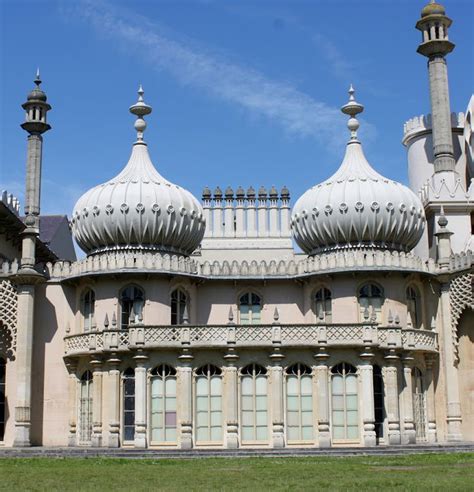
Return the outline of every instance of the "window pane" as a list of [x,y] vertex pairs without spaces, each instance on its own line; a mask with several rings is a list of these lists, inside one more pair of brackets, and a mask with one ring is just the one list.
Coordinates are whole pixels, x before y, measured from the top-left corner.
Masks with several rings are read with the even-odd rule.
[[295,427],[287,427],[287,432],[288,440],[299,440],[299,428]]
[[265,411],[260,411],[262,412],[257,412],[256,417],[256,425],[261,426],[266,426],[267,424],[267,412]]
[[253,393],[253,382],[251,377],[247,376],[246,377],[242,377],[241,382],[241,386],[242,394],[245,395],[252,395]]
[[350,425],[357,425],[358,423],[358,412],[356,411],[348,411],[347,414],[347,424]]
[[211,441],[221,441],[222,439],[222,431],[221,427],[214,427],[212,428],[211,429]]
[[208,439],[208,431],[207,427],[205,428],[198,428],[197,431],[197,440],[200,441],[207,441]]
[[202,412],[198,411],[197,414],[197,426],[200,427],[207,427],[208,425],[208,413],[206,412]]
[[242,430],[242,439],[245,440],[253,440],[253,428],[247,427],[243,427]]
[[333,435],[334,439],[344,439],[345,437],[344,432],[344,428],[342,427],[334,427],[333,425]]
[[313,424],[312,419],[312,412],[303,412],[301,415],[301,421],[302,425],[309,426],[310,426]]
[[337,426],[340,425],[344,425],[344,420],[345,422],[344,415],[344,411],[340,410],[336,410],[338,411],[333,411],[333,424]]
[[302,428],[302,439],[305,440],[312,440],[313,438],[313,428],[309,426]]
[[216,376],[211,378],[210,385],[211,391],[211,395],[219,395],[221,394],[222,380],[220,376]]
[[342,394],[343,392],[343,381],[342,376],[337,375],[332,377],[332,390],[333,394]]
[[256,394],[265,395],[266,395],[267,391],[267,377],[265,376],[257,376],[256,381]]
[[344,408],[344,398],[345,397],[341,396],[334,395],[332,398],[332,405],[333,409],[338,410],[343,410]]
[[242,414],[242,425],[245,426],[253,426],[253,412],[247,411],[243,411]]
[[357,376],[351,374],[346,377],[346,392],[348,393],[352,393],[356,394],[357,392]]
[[288,425],[291,426],[299,426],[299,413],[294,411],[289,411],[287,415]]
[[348,410],[356,410],[358,407],[358,399],[357,395],[348,395],[346,401],[346,405]]
[[220,410],[221,408],[221,397],[219,396],[212,396],[210,400],[211,408],[211,410]]
[[196,380],[196,391],[198,395],[207,395],[208,391],[208,383],[207,378],[203,377],[198,377]]
[[176,411],[176,398],[174,397],[167,397],[166,400],[166,410],[169,411]]
[[257,396],[256,399],[256,410],[266,410],[267,406],[267,399],[266,395],[264,396]]
[[310,376],[303,376],[301,379],[301,393],[304,394],[312,394],[312,377]]
[[208,399],[207,397],[197,397],[196,402],[197,410],[200,411],[207,411],[209,406]]
[[298,378],[295,376],[288,376],[287,379],[287,394],[291,395],[295,395],[298,394]]
[[265,427],[257,427],[256,432],[256,440],[266,440],[267,438],[267,428]]
[[312,409],[313,402],[312,400],[312,396],[302,396],[301,399],[301,409],[304,411],[311,411]]
[[359,437],[358,427],[352,427],[352,426],[347,428],[347,438],[350,439],[358,439]]
[[172,396],[172,395],[176,395],[176,378],[172,377],[171,377],[167,379],[166,378],[165,386],[166,394]]
[[297,411],[299,408],[299,404],[298,397],[289,395],[287,398],[287,406],[289,411]]
[[241,398],[242,404],[242,409],[247,410],[252,410],[254,405],[252,396],[242,396],[242,400]]

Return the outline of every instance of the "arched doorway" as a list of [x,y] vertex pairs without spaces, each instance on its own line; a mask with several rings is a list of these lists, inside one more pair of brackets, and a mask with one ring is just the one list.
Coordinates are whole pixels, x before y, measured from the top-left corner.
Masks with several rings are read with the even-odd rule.
[[464,440],[474,441],[474,311],[468,308],[465,309],[458,322],[459,358],[459,366],[458,364],[460,397],[462,421],[461,427]]

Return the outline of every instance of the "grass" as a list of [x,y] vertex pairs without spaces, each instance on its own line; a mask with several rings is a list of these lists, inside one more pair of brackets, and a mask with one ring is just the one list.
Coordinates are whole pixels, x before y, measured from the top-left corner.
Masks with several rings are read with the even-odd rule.
[[82,458],[0,458],[0,490],[57,491],[161,491],[290,491],[339,490],[343,491],[388,490],[430,490],[469,491],[474,489],[474,453],[451,453],[447,454],[423,454],[396,456],[321,457],[291,458],[215,458],[163,460],[144,459]]

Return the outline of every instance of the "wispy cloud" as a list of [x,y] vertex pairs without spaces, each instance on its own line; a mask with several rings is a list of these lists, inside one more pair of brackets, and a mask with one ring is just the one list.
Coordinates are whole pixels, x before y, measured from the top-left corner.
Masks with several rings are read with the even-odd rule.
[[319,51],[323,57],[327,62],[329,67],[335,76],[344,80],[347,81],[350,76],[354,71],[354,66],[344,55],[332,40],[320,33],[312,34],[312,40],[319,49]]
[[[307,137],[312,137],[327,144],[340,143],[345,136],[344,119],[339,110],[313,98],[287,83],[272,80],[253,68],[229,61],[227,56],[195,46],[192,41],[179,39],[167,29],[136,14],[96,0],[83,0],[73,7],[68,4],[66,13],[87,22],[93,26],[99,34],[115,41],[126,50],[139,57],[153,69],[163,70],[172,75],[180,84],[192,86],[205,91],[216,98],[234,104],[249,111],[253,114],[267,119],[281,126],[291,134]],[[370,133],[374,130],[367,124],[366,133]]]

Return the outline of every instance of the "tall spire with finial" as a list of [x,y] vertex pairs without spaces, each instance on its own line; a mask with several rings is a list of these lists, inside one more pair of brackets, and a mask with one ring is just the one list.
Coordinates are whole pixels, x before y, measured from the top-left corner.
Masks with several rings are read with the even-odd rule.
[[364,106],[357,102],[354,97],[355,91],[352,84],[351,84],[348,91],[349,95],[349,99],[348,103],[341,107],[341,111],[346,114],[350,116],[347,125],[351,133],[351,140],[357,141],[357,131],[360,125],[358,119],[357,121],[356,115],[363,112]]
[[134,126],[137,132],[137,140],[135,143],[145,144],[143,137],[147,124],[143,117],[151,113],[152,111],[152,107],[146,104],[143,97],[144,91],[140,83],[138,91],[138,101],[133,105],[129,109],[131,113],[137,116]]

